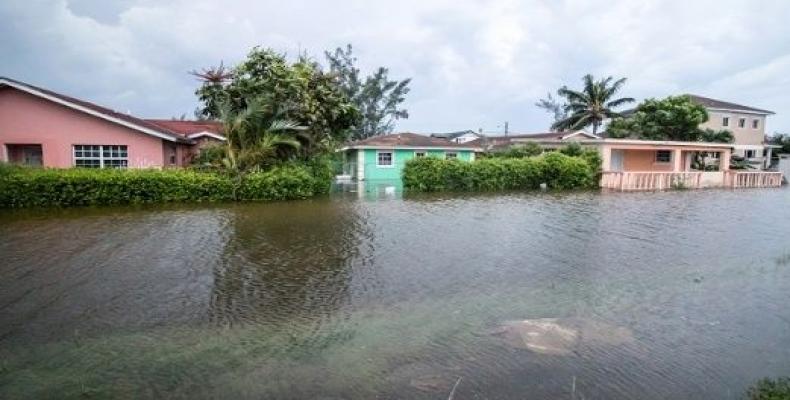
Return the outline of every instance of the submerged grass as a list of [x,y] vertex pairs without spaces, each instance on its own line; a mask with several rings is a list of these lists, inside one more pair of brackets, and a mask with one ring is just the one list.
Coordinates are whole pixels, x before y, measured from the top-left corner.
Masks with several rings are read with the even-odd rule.
[[403,304],[390,309],[373,309],[358,311],[342,320],[320,328],[310,323],[291,323],[280,326],[247,326],[233,329],[212,327],[159,329],[135,333],[113,333],[99,337],[71,339],[40,345],[8,346],[0,354],[5,363],[0,378],[0,399],[45,398],[159,398],[263,397],[268,398],[313,398],[319,395],[361,398],[372,398],[384,391],[394,391],[404,383],[387,380],[387,372],[398,366],[423,359],[428,352],[489,339],[479,334],[493,323],[490,310],[498,308],[500,313],[525,316],[545,316],[546,310],[558,308],[548,298],[535,294],[509,297],[465,296],[437,301]]

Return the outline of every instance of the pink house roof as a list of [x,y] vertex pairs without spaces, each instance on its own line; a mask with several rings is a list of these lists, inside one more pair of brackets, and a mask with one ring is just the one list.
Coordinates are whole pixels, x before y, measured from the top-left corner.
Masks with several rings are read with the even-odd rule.
[[131,115],[122,113],[88,102],[45,89],[19,81],[0,76],[0,88],[6,87],[10,87],[59,104],[134,130],[169,141],[190,142],[184,135],[160,125],[135,117]]

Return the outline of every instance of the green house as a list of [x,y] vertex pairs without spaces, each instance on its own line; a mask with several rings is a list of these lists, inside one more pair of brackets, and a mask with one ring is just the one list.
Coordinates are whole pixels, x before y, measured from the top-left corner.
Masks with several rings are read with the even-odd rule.
[[437,157],[445,159],[456,159],[464,161],[474,161],[476,151],[483,151],[480,147],[473,142],[460,144],[443,139],[430,137],[412,133],[399,133],[372,137],[351,143],[340,150],[344,153],[344,176],[353,179],[371,181],[396,181],[401,179],[401,174],[406,161],[416,157]]

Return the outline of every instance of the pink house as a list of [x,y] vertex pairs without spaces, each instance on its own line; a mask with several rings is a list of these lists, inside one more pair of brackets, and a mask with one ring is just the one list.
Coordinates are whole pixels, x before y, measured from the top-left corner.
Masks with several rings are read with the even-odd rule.
[[157,168],[186,165],[197,152],[204,146],[225,141],[217,122],[193,121],[146,120],[8,78],[0,77],[0,161],[27,165],[62,168],[76,167]]

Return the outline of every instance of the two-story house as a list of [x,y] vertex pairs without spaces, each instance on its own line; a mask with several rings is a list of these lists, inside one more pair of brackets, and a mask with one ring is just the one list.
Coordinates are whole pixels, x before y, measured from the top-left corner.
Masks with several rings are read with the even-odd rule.
[[716,130],[729,130],[735,138],[733,149],[733,156],[742,157],[751,164],[760,169],[765,169],[770,167],[773,146],[766,144],[765,132],[766,116],[775,114],[774,112],[757,108],[690,94],[688,96],[696,103],[705,107],[709,115],[709,120],[699,126],[703,129],[708,128]]

